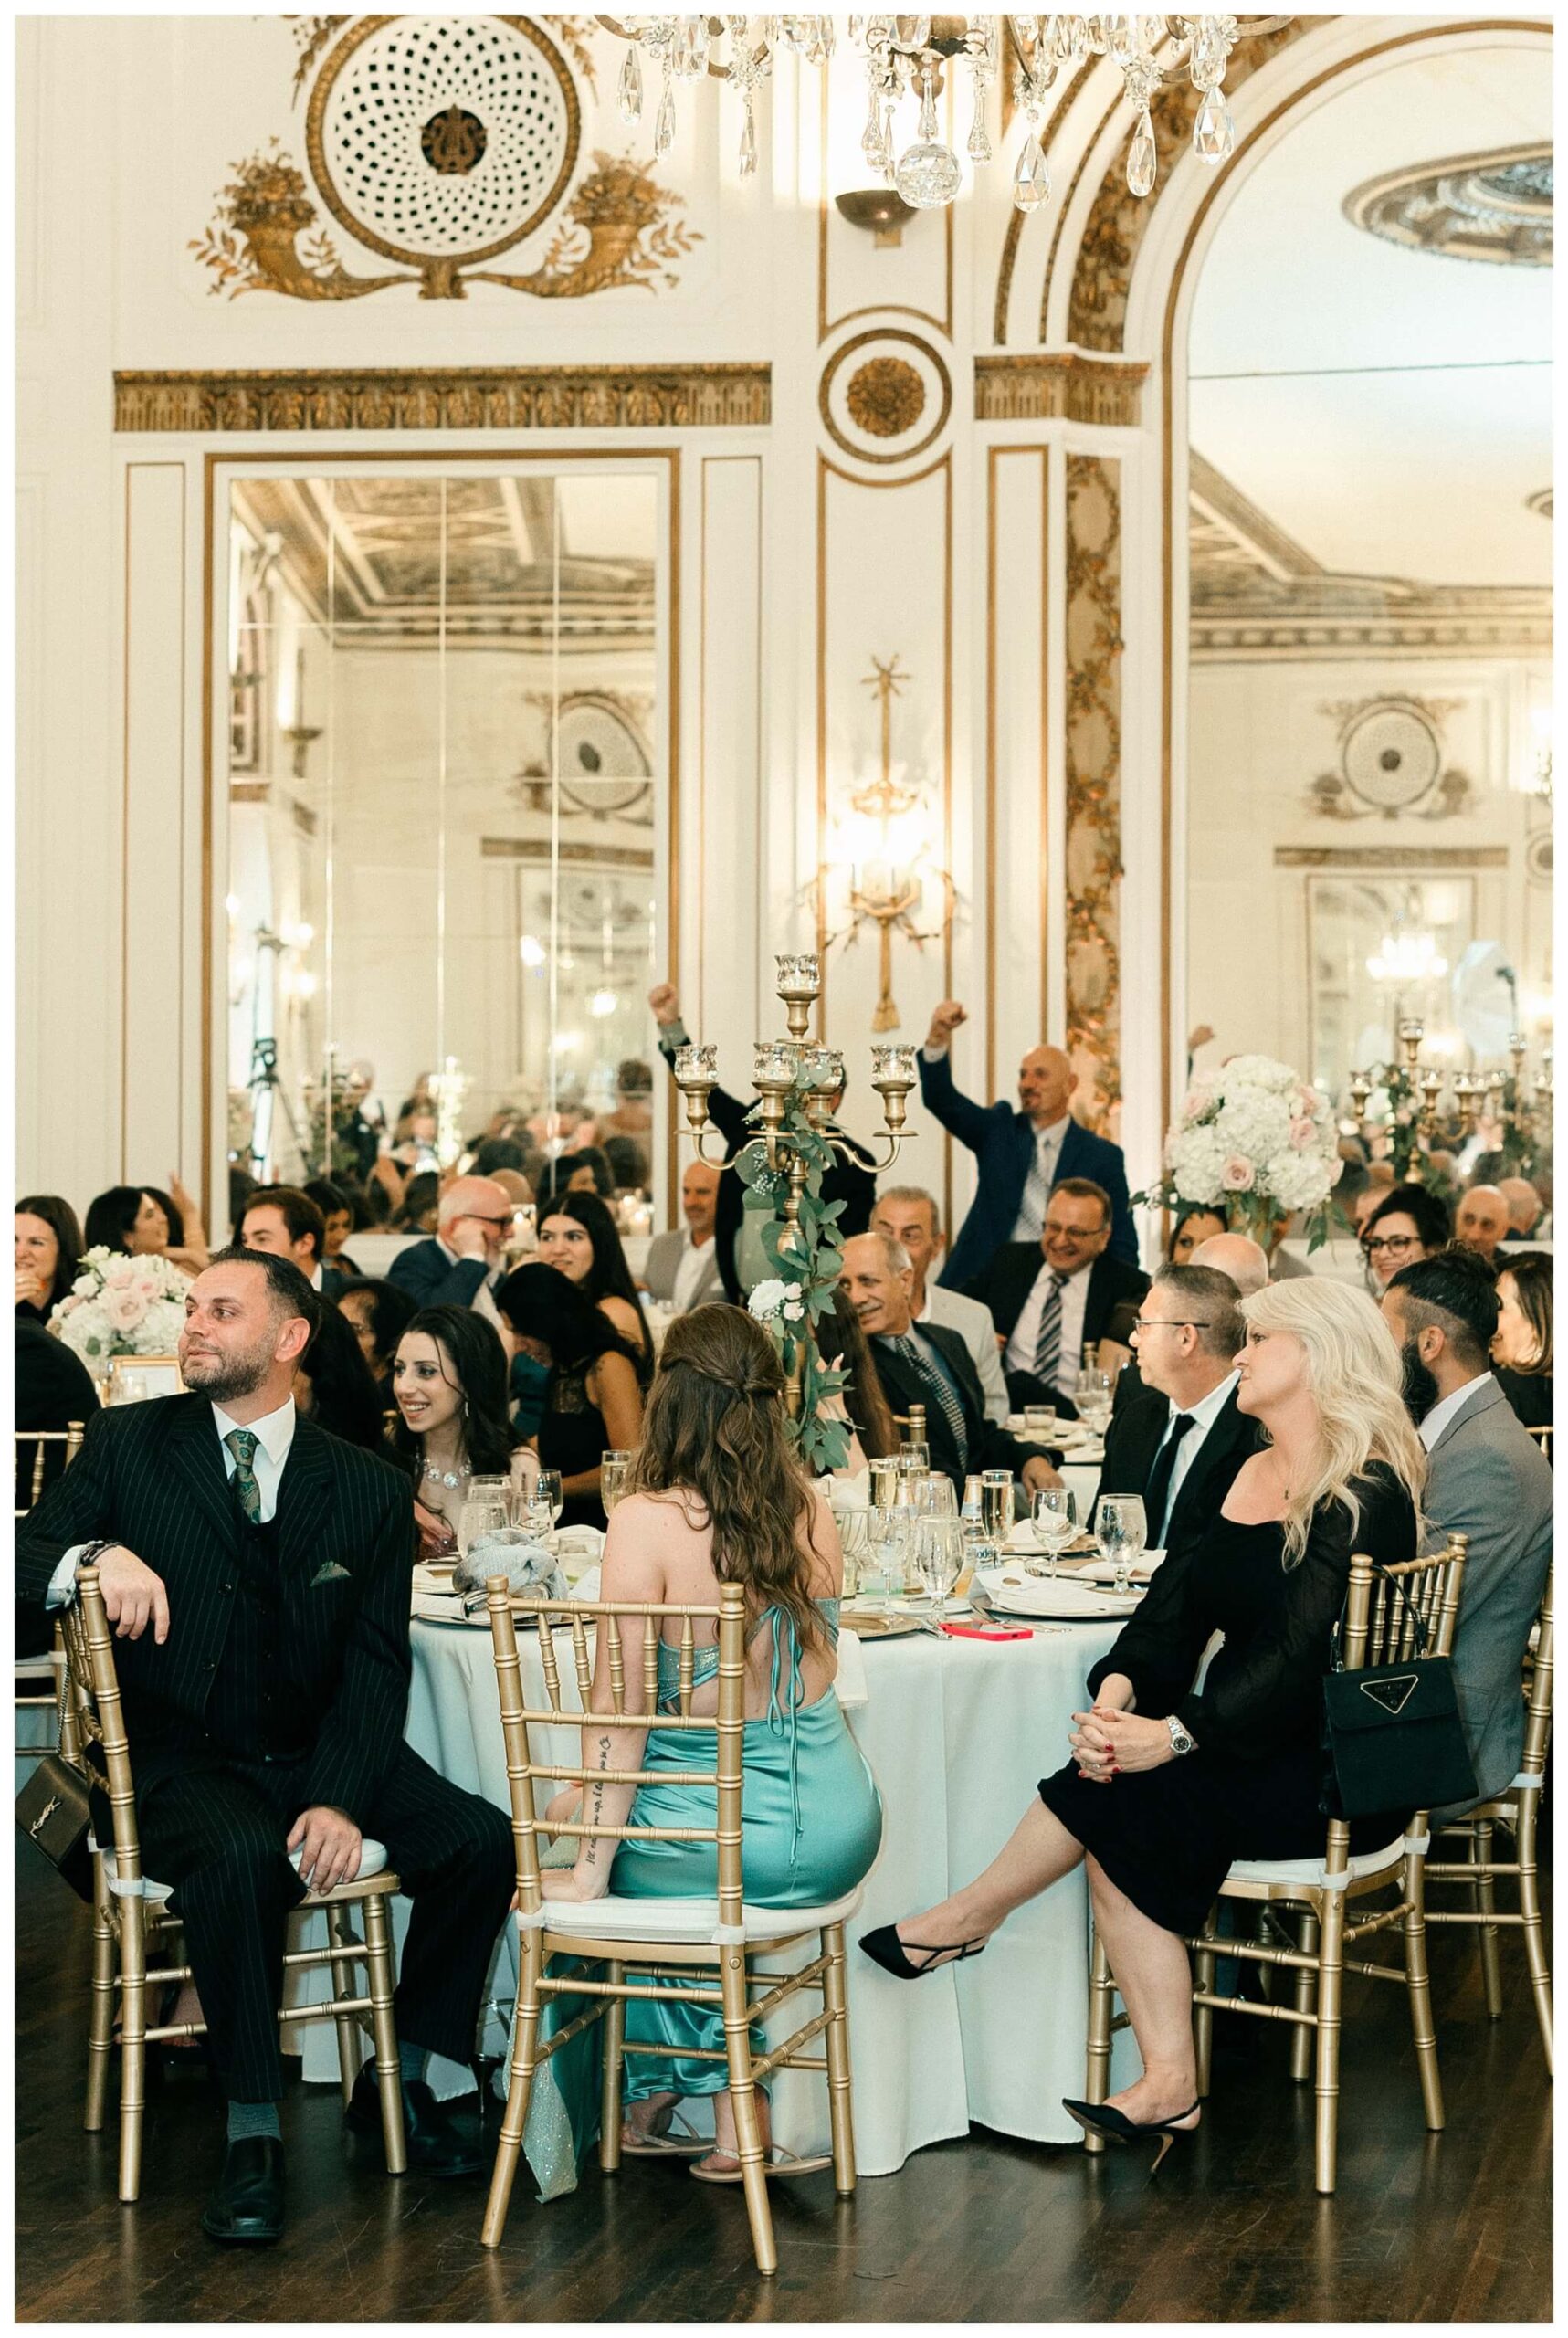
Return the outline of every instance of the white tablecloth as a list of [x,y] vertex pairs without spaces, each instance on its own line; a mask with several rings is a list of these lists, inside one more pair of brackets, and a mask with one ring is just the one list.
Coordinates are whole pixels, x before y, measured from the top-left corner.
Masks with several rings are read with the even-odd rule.
[[[1037,1781],[1065,1759],[1068,1714],[1081,1706],[1086,1669],[1111,1646],[1118,1625],[1038,1627],[1030,1641],[938,1640],[926,1634],[862,1646],[867,1698],[848,1717],[883,1794],[885,1838],[850,1936],[937,1901],[994,1857],[1036,1794]],[[891,2175],[921,2145],[965,2134],[972,2119],[1031,2142],[1073,2143],[1080,2133],[1059,2106],[1061,2096],[1082,2094],[1087,2017],[1088,1895],[1079,1872],[1017,1912],[979,1957],[912,1984],[898,1984],[850,1947],[849,1999],[857,2158],[862,2175]],[[503,1751],[488,1629],[416,1621],[408,1741],[447,1778],[507,1806]],[[826,2145],[826,2090],[820,2074],[782,2072],[774,2093],[776,2139],[797,2152]],[[305,2031],[307,2078],[335,2078],[335,2037],[326,2023]],[[515,1987],[515,1934],[508,1928],[494,1976],[494,2001],[508,2013]],[[440,2093],[469,2081],[451,2065],[431,2075]],[[487,2050],[501,2052],[505,2036],[492,2015]],[[1131,2068],[1130,2040],[1119,2035],[1117,2070]],[[537,1651],[523,1635],[525,1664],[537,1670]]]

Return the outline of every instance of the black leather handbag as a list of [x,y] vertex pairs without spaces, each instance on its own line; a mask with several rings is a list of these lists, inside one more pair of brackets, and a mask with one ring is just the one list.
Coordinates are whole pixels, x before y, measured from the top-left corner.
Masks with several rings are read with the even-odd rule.
[[1343,1610],[1332,1638],[1331,1668],[1324,1682],[1325,1779],[1321,1806],[1328,1817],[1344,1819],[1445,1806],[1475,1799],[1478,1788],[1459,1713],[1453,1667],[1449,1658],[1426,1655],[1426,1624],[1410,1604],[1400,1581],[1377,1569],[1413,1618],[1417,1652],[1410,1660],[1346,1671],[1342,1666]]
[[56,1753],[45,1754],[16,1800],[16,1823],[79,1896],[89,1902],[93,1896],[91,1853],[89,1847],[91,1821],[89,1781],[85,1772]]

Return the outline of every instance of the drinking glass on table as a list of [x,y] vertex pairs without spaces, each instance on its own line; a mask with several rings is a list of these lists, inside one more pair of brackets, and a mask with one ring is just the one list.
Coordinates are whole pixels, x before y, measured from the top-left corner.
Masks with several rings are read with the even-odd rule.
[[1096,1539],[1102,1557],[1113,1567],[1113,1588],[1118,1596],[1126,1596],[1131,1586],[1131,1568],[1146,1546],[1147,1526],[1142,1497],[1115,1493],[1100,1495],[1096,1515]]
[[915,1509],[923,1517],[957,1519],[959,1513],[955,1491],[950,1480],[942,1473],[934,1471],[913,1480]]
[[929,1473],[931,1467],[931,1457],[929,1442],[906,1440],[901,1445],[898,1458],[898,1469],[900,1477],[905,1479],[916,1478]]
[[607,1449],[602,1453],[600,1495],[607,1517],[626,1493],[633,1457],[630,1449]]
[[1025,1406],[1023,1416],[1022,1436],[1026,1442],[1037,1445],[1047,1443],[1056,1428],[1057,1416],[1055,1407],[1040,1406]]
[[466,1557],[472,1545],[492,1532],[506,1530],[510,1523],[510,1486],[508,1479],[474,1479],[458,1512],[457,1537],[461,1554]]
[[527,1490],[519,1522],[540,1542],[547,1542],[564,1508],[561,1472],[541,1470]]
[[880,1510],[891,1509],[894,1504],[899,1476],[898,1456],[873,1458],[868,1465],[871,1506]]
[[1014,1480],[1010,1469],[988,1469],[982,1473],[983,1520],[988,1536],[1000,1544],[1005,1542],[1014,1523],[1015,1514]]
[[1085,1369],[1079,1375],[1076,1399],[1079,1415],[1082,1423],[1098,1436],[1103,1437],[1110,1417],[1113,1393],[1111,1376],[1106,1371]]
[[1033,1498],[1033,1521],[1037,1538],[1047,1553],[1047,1574],[1054,1579],[1062,1552],[1072,1540],[1077,1529],[1076,1502],[1072,1490],[1063,1485],[1037,1488]]
[[960,1579],[966,1555],[961,1523],[952,1516],[930,1516],[921,1520],[917,1568],[933,1619],[940,1622],[944,1604]]

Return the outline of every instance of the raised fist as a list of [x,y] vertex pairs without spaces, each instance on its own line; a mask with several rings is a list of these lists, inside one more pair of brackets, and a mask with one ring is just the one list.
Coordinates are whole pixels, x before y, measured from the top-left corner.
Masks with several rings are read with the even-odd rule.
[[656,985],[649,993],[648,1003],[658,1024],[662,1027],[680,1021],[680,1013],[678,994],[674,985],[667,982]]
[[963,1004],[956,1000],[947,1000],[939,1004],[934,1010],[925,1045],[932,1049],[944,1048],[949,1045],[952,1032],[967,1020],[967,1012]]

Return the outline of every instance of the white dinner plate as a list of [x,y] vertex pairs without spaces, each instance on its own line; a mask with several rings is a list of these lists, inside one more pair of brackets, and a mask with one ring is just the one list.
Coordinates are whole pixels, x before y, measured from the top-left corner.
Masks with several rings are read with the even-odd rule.
[[1135,1593],[1123,1596],[1062,1576],[1052,1579],[1026,1575],[1020,1566],[1005,1564],[978,1571],[976,1578],[998,1612],[1029,1617],[1075,1621],[1123,1619],[1134,1613],[1140,1595]]

